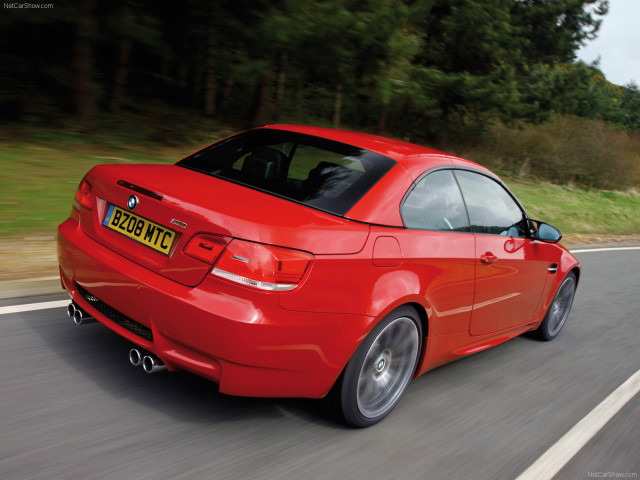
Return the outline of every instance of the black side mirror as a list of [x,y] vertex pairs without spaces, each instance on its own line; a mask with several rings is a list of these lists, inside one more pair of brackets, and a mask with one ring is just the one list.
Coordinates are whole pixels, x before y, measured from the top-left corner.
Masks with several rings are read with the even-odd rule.
[[530,226],[531,236],[534,240],[538,240],[543,242],[552,244],[556,243],[560,241],[562,237],[562,233],[558,229],[547,223],[542,222],[535,220],[530,220]]

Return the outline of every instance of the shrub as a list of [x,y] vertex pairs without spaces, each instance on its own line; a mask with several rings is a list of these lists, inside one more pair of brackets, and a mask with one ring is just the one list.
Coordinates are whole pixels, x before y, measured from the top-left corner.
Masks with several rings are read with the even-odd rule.
[[601,121],[567,116],[558,116],[551,122],[540,125],[524,125],[517,129],[508,128],[502,125],[494,125],[475,148],[475,159],[491,167],[519,177],[545,179],[560,184],[576,184],[592,188],[619,189],[630,189],[640,185],[640,136],[614,130]]

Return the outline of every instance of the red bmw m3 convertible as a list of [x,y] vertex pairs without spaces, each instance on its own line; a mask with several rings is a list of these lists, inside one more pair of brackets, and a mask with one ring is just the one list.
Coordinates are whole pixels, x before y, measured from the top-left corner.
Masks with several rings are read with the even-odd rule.
[[385,418],[398,402],[412,379],[439,365],[482,350],[529,331],[546,341],[556,337],[569,315],[580,273],[580,263],[558,243],[562,234],[550,225],[530,218],[499,177],[478,164],[431,149],[373,135],[313,127],[278,125],[248,130],[215,143],[173,165],[102,165],[94,167],[80,183],[69,219],[59,226],[58,253],[62,284],[72,298],[68,311],[77,323],[94,318],[131,342],[130,361],[149,372],[185,370],[217,382],[221,393],[245,396],[322,398],[330,393],[348,425],[364,427]]

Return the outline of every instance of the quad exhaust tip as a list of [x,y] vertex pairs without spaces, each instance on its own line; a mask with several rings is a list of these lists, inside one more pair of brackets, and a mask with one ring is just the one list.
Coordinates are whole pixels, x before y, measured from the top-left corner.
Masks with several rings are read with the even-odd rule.
[[146,373],[155,373],[166,370],[166,366],[159,358],[151,354],[147,354],[149,355],[144,356],[142,361],[142,365],[143,369]]
[[143,369],[146,373],[156,373],[167,369],[166,365],[156,356],[148,352],[144,352],[138,348],[132,348],[129,352],[129,360],[132,365],[137,367],[141,365]]
[[67,310],[67,315],[73,319],[74,323],[78,325],[97,322],[96,320],[87,313],[82,310],[78,305],[73,302],[68,305]]
[[142,363],[143,355],[141,351],[136,348],[132,348],[129,352],[129,360],[132,365],[137,367],[141,365]]

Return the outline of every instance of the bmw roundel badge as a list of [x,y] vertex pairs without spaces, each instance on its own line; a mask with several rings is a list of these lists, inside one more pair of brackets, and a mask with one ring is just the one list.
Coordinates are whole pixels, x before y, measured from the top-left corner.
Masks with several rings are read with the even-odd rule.
[[139,201],[136,195],[131,195],[128,200],[127,203],[127,207],[132,211],[136,208],[139,202]]

